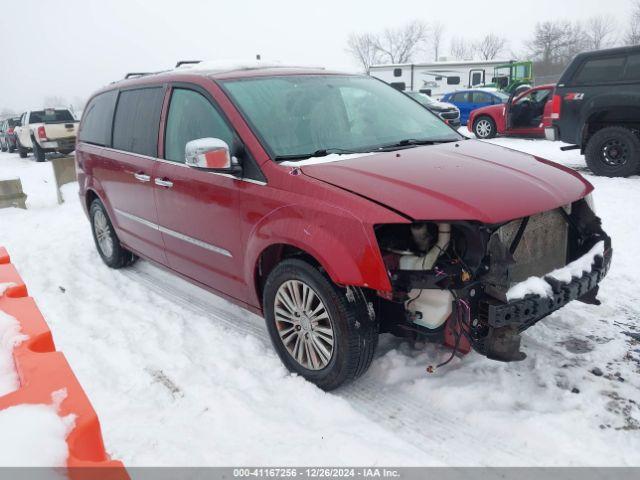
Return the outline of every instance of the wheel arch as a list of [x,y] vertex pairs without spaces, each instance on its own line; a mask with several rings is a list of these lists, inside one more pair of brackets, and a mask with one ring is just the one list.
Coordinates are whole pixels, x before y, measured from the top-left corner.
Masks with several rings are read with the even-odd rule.
[[640,129],[640,102],[634,105],[621,105],[613,107],[604,105],[598,105],[599,101],[594,107],[590,109],[584,114],[581,122],[583,126],[578,140],[583,152],[590,138],[601,129],[611,126],[623,126],[629,128]]
[[[253,286],[255,304],[262,306],[262,288],[268,275],[279,262],[287,258],[296,257],[302,258],[324,271],[333,283],[388,291],[392,289],[372,228],[370,237],[362,223],[354,217],[325,217],[317,212],[309,218],[314,218],[314,223],[309,222],[297,206],[289,206],[278,210],[266,217],[252,230],[246,243],[245,263],[245,276],[248,285]],[[326,225],[334,225],[336,228],[327,228]]]

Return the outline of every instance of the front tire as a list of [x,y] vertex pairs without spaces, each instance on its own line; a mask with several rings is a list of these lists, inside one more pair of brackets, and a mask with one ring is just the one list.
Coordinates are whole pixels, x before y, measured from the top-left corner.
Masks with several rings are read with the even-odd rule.
[[477,118],[474,122],[473,127],[473,131],[477,138],[482,139],[490,139],[495,137],[497,133],[497,128],[494,120],[487,116],[482,116]]
[[626,177],[640,172],[640,139],[629,129],[617,126],[604,128],[596,132],[589,141],[585,150],[586,165],[597,175],[611,177]]
[[263,305],[267,326],[272,343],[281,360],[291,372],[296,373],[325,390],[332,390],[357,378],[365,372],[371,364],[378,340],[378,320],[370,316],[367,302],[361,290],[352,288],[348,290],[337,286],[317,269],[301,259],[287,259],[276,266],[267,279],[263,295]]
[[111,268],[118,269],[131,265],[136,261],[137,257],[132,253],[122,247],[104,206],[100,200],[96,199],[92,202],[89,210],[94,241],[99,254],[105,264]]
[[3,143],[0,139],[0,151],[5,152],[8,150],[8,144]]

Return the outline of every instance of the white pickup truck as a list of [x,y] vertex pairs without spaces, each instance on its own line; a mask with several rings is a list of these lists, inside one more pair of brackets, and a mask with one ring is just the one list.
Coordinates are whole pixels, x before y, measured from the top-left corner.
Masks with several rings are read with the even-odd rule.
[[21,126],[16,128],[18,152],[21,158],[26,158],[29,151],[33,151],[35,159],[40,162],[45,160],[45,152],[59,152],[65,154],[74,151],[78,127],[78,122],[68,109],[47,108],[42,110],[26,111],[21,118]]

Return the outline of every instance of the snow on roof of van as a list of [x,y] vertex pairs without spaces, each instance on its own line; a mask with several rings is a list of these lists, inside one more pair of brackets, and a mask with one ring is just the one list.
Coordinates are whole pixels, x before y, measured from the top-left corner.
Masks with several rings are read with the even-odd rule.
[[208,60],[197,63],[192,63],[184,64],[174,69],[173,72],[200,72],[204,71],[213,72],[227,72],[239,70],[249,70],[273,68],[303,68],[322,69],[322,67],[317,67],[286,65],[279,62],[274,62],[259,60],[242,60],[228,59],[226,60]]

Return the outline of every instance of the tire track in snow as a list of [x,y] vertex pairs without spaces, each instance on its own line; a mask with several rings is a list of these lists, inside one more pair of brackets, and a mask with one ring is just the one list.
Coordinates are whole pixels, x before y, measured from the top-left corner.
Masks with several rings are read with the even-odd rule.
[[[437,457],[447,464],[460,465],[462,457],[465,464],[483,465],[487,463],[487,459],[494,458],[496,449],[503,455],[503,464],[516,465],[526,465],[530,461],[525,452],[519,450],[505,439],[493,437],[489,440],[482,434],[466,428],[462,418],[431,409],[428,405],[394,387],[389,387],[368,373],[355,382],[334,393],[348,401],[355,410],[432,457]],[[139,262],[132,267],[120,270],[126,277],[195,314],[209,318],[239,333],[253,336],[271,348],[270,339],[262,318],[235,305],[220,297],[146,262]],[[455,439],[455,449],[451,444]]]

